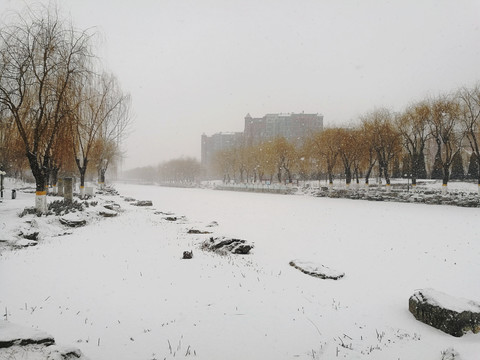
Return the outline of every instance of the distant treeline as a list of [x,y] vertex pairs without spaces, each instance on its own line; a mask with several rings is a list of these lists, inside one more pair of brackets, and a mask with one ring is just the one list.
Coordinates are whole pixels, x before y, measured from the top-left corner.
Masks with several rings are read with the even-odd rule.
[[190,182],[188,183],[199,181],[203,173],[202,168],[198,160],[194,158],[186,157],[188,158],[181,158],[175,159],[162,163],[157,166],[152,166],[140,167],[127,171],[122,174],[122,178],[128,180],[137,180],[153,182],[172,182],[179,183]]
[[298,145],[279,137],[251,146],[242,145],[217,152],[211,169],[203,169],[198,161],[192,158],[180,158],[163,163],[156,167],[137,168],[124,173],[125,178],[159,182],[191,182],[203,179],[208,170],[209,178],[222,179],[226,182],[271,182],[290,183],[296,180],[326,179],[332,184],[334,178],[343,177],[347,185],[354,181],[368,184],[372,176],[382,177],[389,186],[391,178],[409,177],[415,185],[417,179],[442,179],[445,185],[452,179],[476,179],[480,185],[480,84],[470,88],[462,88],[455,92],[421,100],[410,105],[401,112],[394,112],[385,108],[379,108],[360,116],[357,124],[347,127],[333,127],[311,134]]
[[480,156],[480,85],[470,88],[463,88],[453,93],[422,100],[412,104],[399,113],[383,108],[376,109],[360,117],[357,125],[346,127],[332,127],[311,135],[298,147],[283,138],[277,138],[252,146],[240,146],[216,153],[214,170],[218,178],[222,178],[226,181],[245,182],[267,181],[290,182],[294,180],[319,179],[323,176],[331,183],[336,176],[344,177],[347,184],[354,180],[358,183],[362,178],[367,185],[372,175],[383,177],[388,185],[391,177],[410,177],[414,185],[419,178],[429,178],[442,179],[445,186],[451,178],[460,179],[468,178],[480,180],[479,166]]

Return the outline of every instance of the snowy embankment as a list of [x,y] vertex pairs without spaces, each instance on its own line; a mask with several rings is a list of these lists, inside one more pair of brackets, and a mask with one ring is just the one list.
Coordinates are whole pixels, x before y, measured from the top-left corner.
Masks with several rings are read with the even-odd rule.
[[[417,321],[408,311],[408,298],[419,288],[431,288],[466,299],[480,300],[478,277],[480,272],[479,209],[413,204],[367,202],[336,199],[191,189],[162,188],[153,186],[118,185],[119,193],[140,200],[153,200],[153,207],[137,207],[117,196],[109,197],[121,206],[122,212],[116,217],[93,221],[65,236],[43,238],[37,246],[14,251],[2,251],[0,258],[0,308],[12,323],[43,330],[53,335],[59,344],[74,345],[92,360],[125,359],[168,359],[190,357],[201,359],[335,359],[412,359],[439,360],[448,353],[458,353],[463,360],[476,360],[480,351],[480,336],[469,333],[458,339]],[[211,236],[244,239],[255,246],[249,255],[222,255],[200,250],[201,244]],[[289,265],[293,258],[339,270],[346,275],[337,281],[308,276]],[[33,195],[20,193],[18,199],[6,201],[0,205],[0,210],[15,205],[27,206],[33,204]],[[193,259],[182,260],[182,252],[193,250]],[[207,230],[213,234],[188,233],[190,229]],[[11,229],[2,216],[2,227]],[[20,221],[15,216],[7,221]],[[217,221],[218,226],[207,226]]]

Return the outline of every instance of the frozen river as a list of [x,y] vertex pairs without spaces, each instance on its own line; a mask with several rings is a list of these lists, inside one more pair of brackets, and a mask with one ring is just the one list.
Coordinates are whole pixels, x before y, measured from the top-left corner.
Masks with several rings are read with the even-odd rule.
[[[168,359],[190,357],[201,359],[331,359],[337,357],[351,359],[440,359],[440,352],[452,347],[466,359],[474,360],[480,349],[480,335],[468,334],[461,338],[455,338],[416,321],[408,310],[408,299],[416,289],[431,288],[468,299],[480,300],[480,270],[479,209],[319,198],[296,195],[279,195],[117,184],[120,194],[142,200],[152,200],[154,209],[132,207],[122,199],[113,197],[125,210],[119,217],[92,223],[69,236],[47,239],[38,247],[4,255],[0,262],[0,288],[4,289],[0,305],[11,308],[10,321],[41,328],[53,334],[58,342],[77,345],[90,359]],[[232,236],[253,242],[255,247],[250,255],[221,256],[199,250],[199,244],[209,235],[189,235],[187,229],[204,227],[213,221],[219,222],[211,236]],[[339,281],[314,279],[288,265],[294,259],[312,261],[346,273]],[[186,219],[176,223],[167,221],[154,211],[171,212]],[[181,260],[183,250],[194,250],[194,259]]]

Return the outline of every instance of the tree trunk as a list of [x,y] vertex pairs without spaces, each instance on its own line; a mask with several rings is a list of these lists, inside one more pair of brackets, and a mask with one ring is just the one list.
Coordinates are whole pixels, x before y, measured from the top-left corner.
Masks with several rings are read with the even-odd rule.
[[83,163],[81,164],[79,158],[75,158],[76,162],[80,175],[80,198],[84,199],[85,195],[85,176],[87,168],[88,163],[88,159],[87,158],[83,158]]
[[475,161],[476,159],[477,165],[477,181],[478,189],[478,193],[480,196],[480,156],[477,155]]
[[449,167],[446,163],[443,167],[442,188],[443,187],[447,187],[449,179]]
[[411,166],[410,173],[411,174],[407,174],[407,178],[410,175],[411,175],[412,187],[415,187],[417,183],[418,165],[419,155],[414,152],[414,153],[410,155],[411,157]]
[[329,171],[328,173],[328,177],[329,185],[333,186],[333,176],[332,172]]
[[102,168],[100,172],[100,179],[102,186],[103,187],[105,183],[105,179],[106,169],[104,169]]
[[288,183],[292,183],[292,176],[290,170],[286,167],[284,167],[287,177],[288,181]]
[[365,175],[365,184],[368,188],[369,182],[369,178],[373,169],[373,168],[375,164],[375,162],[371,164],[370,164]]
[[348,187],[351,183],[352,179],[352,174],[350,166],[345,166],[345,170],[346,184]]
[[385,164],[384,169],[383,167],[384,173],[384,175],[386,183],[386,188],[388,192],[391,190],[390,176],[389,175],[388,168],[388,164]]
[[47,179],[45,173],[43,169],[38,162],[36,155],[28,151],[27,155],[34,178],[35,178],[36,186],[35,208],[37,213],[44,214],[47,212],[47,208],[46,189]]
[[55,166],[56,167],[53,167],[51,174],[51,180],[53,187],[53,192],[54,194],[58,194],[58,186],[57,188],[58,179],[59,167]]

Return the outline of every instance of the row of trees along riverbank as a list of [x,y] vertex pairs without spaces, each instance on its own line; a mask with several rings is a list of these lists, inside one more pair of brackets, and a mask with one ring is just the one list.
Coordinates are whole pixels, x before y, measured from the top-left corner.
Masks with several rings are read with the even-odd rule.
[[[217,175],[227,181],[243,182],[274,181],[289,183],[296,179],[319,179],[323,174],[332,184],[334,176],[340,173],[345,177],[346,184],[350,184],[353,180],[359,183],[362,177],[367,185],[375,171],[389,186],[391,177],[409,176],[414,187],[418,179],[441,178],[445,187],[452,175],[460,179],[468,177],[480,183],[480,85],[470,88],[463,88],[453,93],[422,100],[412,104],[398,114],[385,108],[376,109],[360,117],[358,124],[348,127],[330,127],[321,132],[312,134],[300,144],[295,145],[284,138],[276,138],[251,147],[242,146],[218,152],[215,161]],[[468,167],[468,173],[464,172],[464,167]]]
[[130,120],[130,96],[122,91],[114,75],[105,71],[94,50],[95,33],[75,28],[69,20],[61,16],[59,9],[55,6],[34,5],[19,13],[4,15],[6,21],[0,29],[0,168],[11,174],[29,165],[36,183],[36,207],[39,212],[46,212],[46,188],[50,182],[54,186],[60,173],[76,168],[79,175],[81,194],[84,190],[85,176],[92,162],[98,173],[99,182],[103,184],[108,166],[120,156],[119,142],[126,130]]

